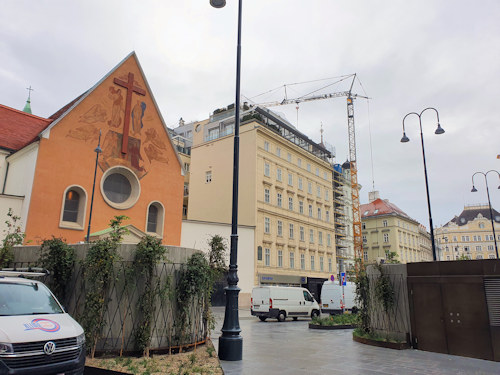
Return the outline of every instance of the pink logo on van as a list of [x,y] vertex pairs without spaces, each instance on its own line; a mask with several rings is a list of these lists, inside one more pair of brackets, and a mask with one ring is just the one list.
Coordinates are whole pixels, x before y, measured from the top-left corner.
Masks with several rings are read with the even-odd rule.
[[60,326],[57,322],[47,319],[37,318],[39,319],[33,319],[30,324],[29,322],[24,324],[25,328],[25,330],[40,330],[46,332],[56,332],[60,330]]

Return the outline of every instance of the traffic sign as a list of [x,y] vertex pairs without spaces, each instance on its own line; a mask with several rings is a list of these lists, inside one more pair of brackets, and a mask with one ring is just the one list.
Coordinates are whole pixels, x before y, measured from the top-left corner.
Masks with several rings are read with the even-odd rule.
[[330,280],[333,282],[335,279],[334,275],[331,275]]
[[341,275],[341,285],[346,286],[346,276],[345,272],[342,272]]

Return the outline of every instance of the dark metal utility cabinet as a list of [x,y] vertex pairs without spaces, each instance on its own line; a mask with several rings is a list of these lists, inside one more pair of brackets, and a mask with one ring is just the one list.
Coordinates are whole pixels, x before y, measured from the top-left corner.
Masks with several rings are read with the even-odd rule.
[[422,350],[490,360],[500,361],[500,260],[489,259],[487,260],[432,262],[407,264],[409,297],[413,347]]

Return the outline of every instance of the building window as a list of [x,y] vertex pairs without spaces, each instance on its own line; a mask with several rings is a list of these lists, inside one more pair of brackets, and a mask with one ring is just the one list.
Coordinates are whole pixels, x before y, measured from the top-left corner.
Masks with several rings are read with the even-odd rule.
[[264,232],[266,233],[270,233],[270,218],[266,217],[264,219]]
[[314,243],[314,230],[312,229],[310,229],[310,243]]
[[388,233],[384,233],[383,238],[383,239],[385,243],[389,242],[389,235]]
[[367,239],[366,235],[363,235],[363,237],[362,235],[363,243],[367,243]]
[[311,167],[310,163],[307,163],[307,171],[310,172],[311,172]]
[[387,227],[388,225],[388,221],[387,220],[383,220],[383,227]]
[[329,201],[329,190],[327,189],[325,189],[325,201]]
[[298,186],[299,190],[303,190],[303,184],[302,177],[298,177]]
[[496,259],[496,255],[494,254],[489,254],[488,258],[491,259]]
[[75,223],[77,222],[80,203],[80,194],[75,190],[71,189],[66,192],[63,213],[63,221],[71,222]]
[[320,198],[321,198],[321,187],[319,186],[317,186],[317,197]]
[[485,228],[485,224],[482,222],[479,223],[479,228],[484,229]]
[[283,252],[282,250],[278,250],[278,267],[283,267]]
[[298,167],[301,167],[302,163],[302,161],[299,157],[297,160],[297,163]]
[[363,253],[364,261],[368,261],[368,251],[365,250]]
[[324,175],[324,179],[327,180],[328,180],[328,174],[325,170]]
[[481,250],[482,252],[482,246],[478,245],[480,246],[476,246],[476,251],[480,252]]
[[184,163],[184,167],[185,171],[187,171],[188,173],[190,165],[189,163]]
[[321,220],[322,218],[321,209],[319,206],[317,209],[317,216],[318,220]]
[[206,175],[205,173],[206,179],[206,183],[211,183],[212,179],[212,172],[210,171],[206,171]]
[[269,163],[265,163],[264,166],[264,175],[268,177],[270,177],[270,165]]
[[331,234],[328,233],[327,236],[327,246],[331,246]]
[[328,272],[331,273],[333,272],[332,258],[328,258]]
[[330,222],[330,217],[329,212],[327,209],[325,212],[326,221],[329,222]]
[[325,257],[321,256],[319,258],[320,271],[323,272],[324,270],[324,258]]
[[290,211],[293,211],[293,197],[289,197],[288,200],[288,207]]
[[78,186],[70,186],[65,192],[63,196],[63,203],[61,208],[60,221],[59,225],[64,228],[79,229],[84,229],[84,224],[87,196],[85,190]]
[[277,223],[277,234],[278,236],[282,236],[283,229],[283,225],[282,221],[278,220]]
[[304,213],[304,206],[303,201],[299,201],[299,213],[302,214]]
[[311,194],[312,194],[312,183],[310,182],[308,182],[308,193]]
[[288,173],[288,185],[293,186],[293,175],[290,173]]
[[468,246],[464,246],[464,250],[465,252],[469,252],[470,251],[470,247]]
[[262,247],[260,246],[258,246],[257,251],[257,256],[258,260],[257,258],[258,261],[262,261],[263,257],[262,251]]
[[270,266],[270,250],[269,248],[265,248],[265,266]]
[[292,162],[292,157],[290,153],[287,153],[287,158],[288,162],[292,163],[290,162]]
[[280,147],[276,147],[276,155],[279,157],[281,157],[281,149]]
[[494,246],[492,245],[488,245],[488,251],[493,251],[494,250]]
[[104,174],[101,180],[101,189],[104,200],[112,207],[118,209],[126,209],[132,207],[138,200],[140,193],[140,184],[137,177],[133,171],[125,167],[120,166],[108,169]]
[[270,203],[270,189],[265,188],[264,193],[265,203]]
[[366,229],[366,223],[364,222],[362,222],[362,229]]
[[313,215],[313,209],[312,205],[309,205],[309,217],[312,217]]
[[479,253],[476,257],[476,259],[483,259],[483,256],[480,254]]
[[147,223],[147,227],[146,231],[150,233],[154,233],[162,237],[163,232],[163,228],[164,210],[162,205],[158,202],[154,202],[150,204],[148,210]]
[[188,209],[186,205],[183,205],[183,216],[187,216],[187,211]]
[[269,151],[269,142],[265,141],[264,144],[264,149],[265,151]]
[[289,255],[289,267],[290,269],[294,269],[294,252],[290,252]]
[[289,224],[289,238],[292,239],[294,238],[294,224]]
[[300,257],[301,270],[305,270],[305,254],[301,254]]
[[299,229],[300,235],[300,241],[305,241],[305,234],[304,227],[300,226],[300,231]]
[[280,183],[282,180],[282,172],[281,168],[277,168],[277,179]]
[[282,207],[282,195],[281,193],[277,193],[277,203],[278,207]]
[[319,176],[320,172],[319,173],[319,168],[316,168],[316,176]]
[[323,235],[322,231],[319,231],[318,234],[318,239],[319,245],[323,245]]
[[312,255],[310,257],[310,268],[311,270],[315,270],[315,257],[316,256]]

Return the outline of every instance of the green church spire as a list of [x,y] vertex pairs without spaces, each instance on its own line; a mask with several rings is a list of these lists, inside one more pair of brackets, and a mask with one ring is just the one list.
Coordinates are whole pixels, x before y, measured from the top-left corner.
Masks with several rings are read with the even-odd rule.
[[23,112],[25,112],[31,114],[32,114],[31,106],[31,102],[30,97],[31,91],[35,91],[30,87],[26,89],[30,92],[29,93],[28,98],[24,107]]

